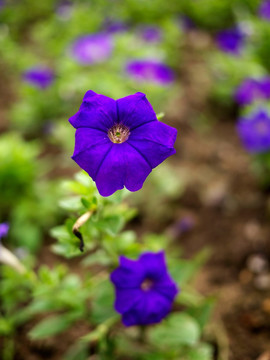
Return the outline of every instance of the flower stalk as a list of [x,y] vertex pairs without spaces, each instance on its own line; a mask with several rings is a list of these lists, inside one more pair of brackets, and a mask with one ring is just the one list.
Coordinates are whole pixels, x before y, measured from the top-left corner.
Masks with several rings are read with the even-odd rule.
[[79,228],[87,222],[93,214],[94,214],[95,210],[89,210],[77,219],[77,220],[73,226],[72,231],[75,236],[80,240],[80,243],[79,248],[82,253],[84,250],[84,242],[83,237],[80,231],[79,232]]

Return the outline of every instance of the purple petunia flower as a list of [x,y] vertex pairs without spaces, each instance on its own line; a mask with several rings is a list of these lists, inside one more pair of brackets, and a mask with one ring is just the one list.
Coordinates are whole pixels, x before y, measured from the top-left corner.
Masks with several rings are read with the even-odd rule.
[[262,2],[259,8],[259,13],[260,17],[261,17],[267,20],[270,20],[270,0],[266,0]]
[[239,55],[244,45],[246,36],[244,32],[238,27],[234,27],[236,28],[227,29],[219,32],[216,37],[216,41],[219,48],[224,52],[229,53],[233,55]]
[[152,43],[160,42],[162,38],[162,34],[161,29],[155,26],[145,26],[140,29],[140,34],[143,40],[147,42]]
[[44,89],[50,86],[53,82],[55,78],[55,76],[53,72],[50,68],[39,66],[31,68],[24,72],[23,77],[24,81],[25,81],[30,84],[41,89]]
[[83,36],[77,39],[73,44],[71,48],[71,54],[74,59],[79,63],[83,65],[88,65],[105,61],[107,59],[110,57],[113,49],[113,43],[111,38],[108,34],[101,33],[97,34],[92,34]]
[[177,286],[167,271],[164,252],[154,253],[147,252],[141,255],[138,260],[131,260],[122,256],[120,258],[120,265],[111,275],[111,280],[115,287],[116,298],[115,303],[115,307],[116,311],[122,314],[122,320],[125,326],[140,325],[146,325],[160,322],[163,318],[167,316],[171,309],[174,299],[178,292]]
[[270,99],[270,78],[269,76],[259,79],[248,78],[244,80],[236,90],[235,94],[234,95],[235,99],[239,104],[244,105],[250,104],[259,99]]
[[177,134],[177,130],[163,123],[159,122],[151,105],[143,93],[137,93],[117,100],[88,91],[83,98],[83,102],[78,112],[68,120],[76,129],[74,153],[72,159],[96,182],[97,188],[102,196],[108,196],[125,186],[129,191],[138,191],[151,171],[168,157],[175,153],[174,144]]
[[155,60],[136,60],[129,62],[126,66],[126,71],[128,75],[137,81],[141,82],[143,81],[150,82],[161,85],[168,85],[172,83],[175,79],[174,74],[171,68],[169,68],[166,64],[154,61]]
[[270,118],[268,114],[265,110],[261,109],[252,114],[247,118],[242,118],[238,121],[237,126],[237,131],[240,138],[243,144],[247,151],[253,153],[257,153],[266,152],[270,150]]
[[0,226],[0,239],[7,236],[9,229],[9,224],[7,223],[1,223]]

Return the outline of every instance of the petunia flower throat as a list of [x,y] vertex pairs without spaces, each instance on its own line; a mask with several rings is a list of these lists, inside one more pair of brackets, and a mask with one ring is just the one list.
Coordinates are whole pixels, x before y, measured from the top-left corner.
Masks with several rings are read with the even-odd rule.
[[108,134],[109,139],[114,143],[118,143],[119,144],[124,142],[127,141],[130,134],[130,131],[128,127],[122,124],[116,124],[111,128],[109,129]]
[[125,187],[131,191],[137,191],[142,187],[145,180],[152,170],[167,158],[175,153],[174,143],[176,139],[177,130],[163,123],[159,122],[151,105],[143,93],[137,93],[117,100],[89,91],[85,95],[81,106],[78,112],[69,119],[70,123],[76,128],[74,153],[72,159],[96,182],[97,188],[102,196],[108,196]]

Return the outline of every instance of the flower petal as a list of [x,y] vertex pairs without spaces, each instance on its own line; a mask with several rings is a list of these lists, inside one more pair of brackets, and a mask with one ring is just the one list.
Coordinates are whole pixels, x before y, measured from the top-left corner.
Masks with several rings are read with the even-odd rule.
[[75,137],[75,145],[73,157],[78,155],[83,152],[86,151],[100,143],[104,144],[109,143],[107,144],[111,144],[111,143],[107,135],[103,131],[90,128],[80,128],[76,130]]
[[139,290],[142,280],[143,282],[144,276],[144,270],[141,266],[141,264],[137,261],[128,259],[121,255],[120,260],[120,266],[111,273],[111,280],[118,289],[123,289],[138,288]]
[[148,123],[153,121],[157,121],[156,115],[151,105],[147,99],[145,94],[138,92],[136,94],[127,96],[116,101],[118,109],[118,122],[124,124],[130,128],[130,130],[134,129],[140,126],[145,123]]
[[176,139],[177,134],[177,130],[174,128],[166,124],[159,121],[155,122],[153,122],[145,124],[138,128],[133,130],[130,135],[129,139],[134,141],[141,140],[146,140],[155,142],[163,145],[169,147],[173,147]]
[[145,271],[146,277],[150,277],[151,279],[155,279],[155,280],[160,278],[165,274],[167,274],[167,270],[165,260],[165,255],[163,251],[157,253],[147,252],[146,252],[141,255],[139,259],[139,262],[144,269]]
[[143,154],[144,157],[151,167],[152,168],[154,168],[164,161],[166,158],[172,155],[176,152],[174,148],[169,148],[159,144],[151,142],[152,141],[130,141],[129,144],[140,153]]
[[121,144],[113,144],[111,151],[109,152],[100,169],[96,177],[96,183],[98,190],[102,196],[109,196],[117,190],[121,189],[125,186],[130,191],[137,191],[142,187],[146,178],[152,170],[146,159],[135,149],[126,142]]
[[160,322],[166,315],[170,312],[172,304],[167,298],[153,291],[149,291],[144,293],[144,294],[134,307],[129,311],[123,314],[122,321],[126,326],[139,325],[146,325]]
[[101,165],[112,147],[112,144],[106,140],[104,140],[104,143],[101,142],[91,147],[76,153],[72,156],[72,159],[84,170],[88,173],[91,178],[95,181],[97,173]]
[[146,158],[136,149],[127,142],[126,143],[126,150],[125,155],[126,171],[125,184],[126,188],[130,191],[137,191],[142,187],[145,180],[152,170],[152,169]]
[[111,149],[104,160],[97,174],[96,179],[96,185],[99,192],[102,196],[108,196],[112,195],[116,191],[121,189],[124,187],[125,179],[125,156],[124,158],[125,149],[124,151],[125,143],[120,144],[116,144],[110,143],[112,144]]
[[102,130],[102,131],[107,132],[117,121],[117,114],[116,101],[106,96],[97,94],[92,91],[87,91],[84,97],[80,108],[78,112],[69,119],[69,121],[73,127],[78,128],[84,127]]
[[168,273],[166,264],[165,259],[165,254],[163,251],[156,253],[147,252],[142,254],[139,259],[140,264],[144,268],[146,277],[152,279],[154,282],[153,290],[166,297],[172,301],[178,292],[178,290],[175,283]]
[[132,131],[128,140],[128,143],[138,150],[139,152],[143,154],[153,169],[162,162],[168,157],[172,155],[176,152],[173,146],[175,142],[177,134],[177,130],[163,123],[159,122],[153,122],[144,125]]
[[179,290],[174,282],[169,275],[162,277],[162,280],[158,281],[155,285],[153,289],[160,294],[168,299],[168,300],[173,301],[174,297],[178,294]]
[[130,289],[118,289],[120,288],[116,289],[116,293],[115,310],[121,314],[122,314],[128,311],[136,305],[140,300],[142,296],[145,296],[140,288]]

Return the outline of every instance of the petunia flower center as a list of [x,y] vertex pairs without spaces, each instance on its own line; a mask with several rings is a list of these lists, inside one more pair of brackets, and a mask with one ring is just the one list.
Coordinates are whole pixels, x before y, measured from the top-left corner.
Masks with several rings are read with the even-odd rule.
[[113,127],[108,130],[108,136],[110,140],[114,143],[121,143],[125,142],[128,138],[130,134],[129,128],[126,126],[122,124],[115,124]]
[[153,280],[152,280],[148,278],[146,278],[141,284],[141,289],[145,291],[147,291],[151,290],[154,285],[154,284]]

